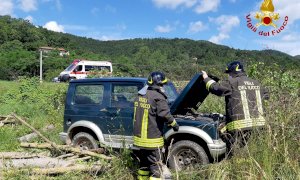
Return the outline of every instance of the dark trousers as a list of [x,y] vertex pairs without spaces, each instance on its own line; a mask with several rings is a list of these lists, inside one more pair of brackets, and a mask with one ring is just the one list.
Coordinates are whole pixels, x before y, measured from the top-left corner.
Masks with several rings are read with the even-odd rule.
[[161,149],[150,150],[146,149],[140,149],[140,150],[135,152],[140,162],[139,163],[139,170],[146,171],[150,171],[150,173],[149,175],[156,178],[160,178],[161,177],[162,169],[163,154],[161,150]]
[[252,130],[242,130],[244,131],[239,130],[235,130],[233,131],[227,132],[221,135],[222,140],[226,143],[227,151],[227,157],[231,158],[234,153],[234,151],[238,150],[240,148],[244,147],[247,143],[251,135]]

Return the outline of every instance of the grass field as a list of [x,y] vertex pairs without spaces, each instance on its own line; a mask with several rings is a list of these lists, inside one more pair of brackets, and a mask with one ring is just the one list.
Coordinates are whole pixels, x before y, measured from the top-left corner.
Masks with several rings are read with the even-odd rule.
[[[195,169],[178,173],[174,172],[174,179],[244,179],[300,179],[300,132],[299,125],[300,101],[298,95],[294,96],[274,94],[270,101],[267,103],[266,116],[268,123],[264,132],[254,133],[248,145],[237,153],[232,159],[226,160]],[[26,119],[31,125],[40,130],[49,139],[57,143],[61,143],[57,134],[62,131],[64,101],[67,85],[63,83],[42,83],[41,85],[37,79],[21,79],[20,81],[12,82],[0,81],[0,115],[8,115],[13,112]],[[93,172],[83,173],[70,172],[60,176],[30,176],[29,170],[21,171],[6,171],[2,172],[2,179],[134,179],[136,168],[135,163],[129,154],[129,150],[121,150],[112,154],[118,157],[107,166],[104,171],[97,175]],[[17,138],[31,132],[27,127],[20,125],[5,125],[0,128],[0,136],[1,138],[0,151],[25,151],[19,145]],[[199,111],[202,112],[219,112],[224,113],[224,99],[210,95],[204,102]],[[52,123],[56,129],[49,131],[43,131],[40,129]],[[44,142],[39,138],[35,138],[33,142]]]

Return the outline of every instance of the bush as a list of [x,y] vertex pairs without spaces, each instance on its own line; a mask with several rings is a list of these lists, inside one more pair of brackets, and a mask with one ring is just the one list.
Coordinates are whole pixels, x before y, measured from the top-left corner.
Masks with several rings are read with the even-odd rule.
[[[26,119],[31,125],[37,129],[41,129],[45,127],[50,124],[53,124],[56,128],[55,130],[48,132],[44,132],[47,137],[52,140],[56,142],[60,142],[58,136],[58,132],[62,131],[63,113],[66,90],[67,85],[63,83],[40,83],[38,78],[21,78],[17,81],[8,83],[1,82],[2,85],[7,85],[11,88],[1,88],[6,90],[3,93],[0,97],[0,115],[8,115],[13,112]],[[10,127],[12,126],[5,126],[0,128],[0,134],[2,143],[0,146],[0,151],[3,150],[9,151],[10,150],[15,150],[19,148],[19,144],[17,138],[22,136],[31,132],[29,128],[22,126]]]
[[40,83],[38,78],[22,78],[18,80],[18,84],[21,84],[17,88],[11,89],[5,93],[1,96],[0,101],[4,105],[8,105],[12,107],[11,111],[16,111],[19,115],[27,117],[33,117],[38,114],[43,115],[49,115],[54,116],[58,113],[62,113],[62,108],[63,110],[66,91],[66,84],[60,83],[62,84],[54,83],[49,84],[45,83]]

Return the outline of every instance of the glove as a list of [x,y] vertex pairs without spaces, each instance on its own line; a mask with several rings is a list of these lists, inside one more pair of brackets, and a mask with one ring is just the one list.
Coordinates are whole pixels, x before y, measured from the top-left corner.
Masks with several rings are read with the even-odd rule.
[[204,71],[202,71],[202,75],[203,79],[206,79],[208,76],[206,72]]
[[179,125],[177,123],[173,126],[172,127],[172,128],[176,133],[179,129]]

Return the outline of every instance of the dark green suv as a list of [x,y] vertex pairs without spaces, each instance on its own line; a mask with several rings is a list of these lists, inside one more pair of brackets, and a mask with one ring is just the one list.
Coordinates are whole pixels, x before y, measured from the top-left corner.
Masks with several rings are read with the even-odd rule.
[[[147,78],[118,78],[113,78],[86,79],[78,80],[72,80],[69,85],[66,100],[64,116],[64,132],[60,133],[60,137],[64,142],[88,149],[98,148],[102,145],[114,148],[130,148],[134,149],[133,142],[133,103],[139,91],[146,83]],[[186,166],[197,164],[206,164],[215,160],[220,156],[225,154],[226,149],[226,145],[219,137],[218,127],[219,121],[223,116],[218,114],[206,115],[195,113],[201,104],[209,93],[206,89],[201,74],[196,74],[179,95],[171,81],[164,87],[169,101],[171,112],[176,119],[180,127],[178,132],[174,132],[171,128],[165,126],[164,131],[164,136],[168,157],[168,165],[172,168],[176,168],[180,169]]]

